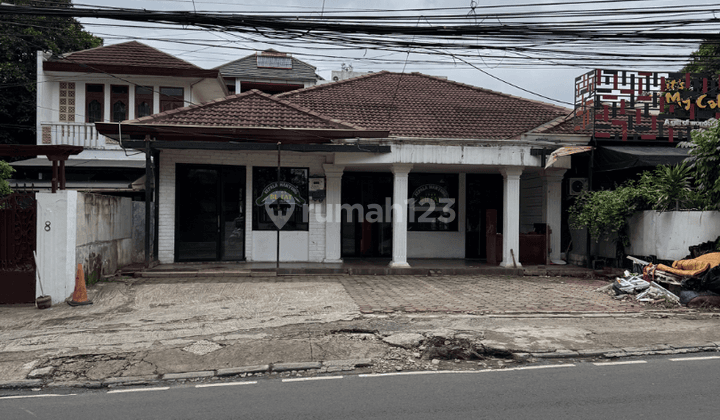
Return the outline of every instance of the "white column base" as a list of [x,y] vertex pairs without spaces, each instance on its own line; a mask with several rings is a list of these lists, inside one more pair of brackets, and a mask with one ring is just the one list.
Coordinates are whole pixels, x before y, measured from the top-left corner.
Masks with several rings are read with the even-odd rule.
[[405,262],[397,262],[391,261],[388,266],[391,268],[410,268],[410,267],[409,263]]
[[339,264],[344,262],[343,261],[342,259],[327,259],[327,258],[323,260],[323,263],[335,263]]

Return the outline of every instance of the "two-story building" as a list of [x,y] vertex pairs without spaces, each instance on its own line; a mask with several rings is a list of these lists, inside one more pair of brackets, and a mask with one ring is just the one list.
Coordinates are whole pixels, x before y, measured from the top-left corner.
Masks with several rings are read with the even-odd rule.
[[[227,91],[218,70],[207,70],[139,42],[133,41],[69,53],[59,57],[39,51],[37,58],[37,145],[75,145],[84,147],[84,151],[66,162],[66,188],[95,191],[131,193],[133,189],[131,184],[144,174],[145,158],[133,150],[126,150],[121,143],[99,134],[94,126],[96,122],[118,123],[226,96]],[[36,158],[12,163],[18,172],[13,182],[15,186],[32,184],[39,189],[50,188],[51,162],[44,158]]]

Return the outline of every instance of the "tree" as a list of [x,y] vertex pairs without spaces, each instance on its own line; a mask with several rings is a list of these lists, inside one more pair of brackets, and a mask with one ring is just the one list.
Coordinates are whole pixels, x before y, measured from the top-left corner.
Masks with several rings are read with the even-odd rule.
[[678,147],[686,147],[691,149],[688,152],[688,156],[685,160],[692,172],[695,184],[696,190],[699,196],[700,204],[703,210],[720,210],[720,124],[717,120],[711,127],[701,130],[693,130],[691,134],[691,140],[686,142],[681,142]]
[[699,47],[697,51],[690,54],[690,62],[680,71],[687,73],[706,73],[714,75],[720,73],[720,43],[717,41],[704,41]]
[[15,171],[9,164],[5,162],[0,160],[0,197],[9,194],[13,192],[10,187],[7,181],[10,177]]
[[[36,78],[37,54],[39,50],[60,54],[101,46],[102,39],[84,31],[81,24],[73,18],[47,16],[1,15],[0,20],[0,144],[14,143],[27,144],[35,144],[36,140],[35,130],[36,124]],[[71,7],[71,0],[54,0],[50,2],[38,0],[4,0],[4,2],[18,5]]]

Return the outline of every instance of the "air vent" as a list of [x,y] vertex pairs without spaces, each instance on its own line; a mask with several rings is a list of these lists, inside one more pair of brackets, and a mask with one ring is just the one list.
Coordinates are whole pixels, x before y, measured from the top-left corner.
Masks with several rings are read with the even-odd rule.
[[257,55],[257,68],[267,68],[288,69],[292,69],[292,58],[290,57],[269,56],[263,55]]

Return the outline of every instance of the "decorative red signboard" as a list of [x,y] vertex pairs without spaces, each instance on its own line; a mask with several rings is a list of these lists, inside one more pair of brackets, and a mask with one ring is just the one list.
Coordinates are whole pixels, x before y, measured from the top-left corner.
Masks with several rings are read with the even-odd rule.
[[575,131],[591,131],[597,141],[609,140],[634,141],[681,141],[689,138],[692,129],[708,126],[710,119],[720,119],[720,77],[700,74],[669,72],[649,72],[597,69],[575,79]]

